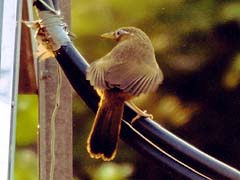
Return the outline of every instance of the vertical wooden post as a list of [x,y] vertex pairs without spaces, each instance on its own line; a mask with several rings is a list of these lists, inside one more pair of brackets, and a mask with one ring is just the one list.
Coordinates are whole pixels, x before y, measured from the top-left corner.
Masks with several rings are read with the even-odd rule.
[[[58,65],[56,59],[49,59],[43,62],[39,62],[39,105],[40,117],[39,123],[40,127],[39,132],[39,172],[40,180],[49,180],[51,176],[55,180],[61,180],[72,179],[72,90],[68,81],[65,76],[63,72],[61,74],[62,78],[61,79],[60,105],[57,109],[56,114],[56,118],[53,117],[53,114],[56,103],[56,95],[57,89],[59,85],[58,78]],[[58,3],[65,20],[70,25],[70,1],[59,0]],[[54,148],[54,153],[52,152],[52,148]],[[54,122],[54,127],[52,123],[52,122]]]
[[[34,64],[35,62],[33,48],[32,44],[33,38],[31,31],[32,30],[25,25],[22,25],[21,30],[21,35],[20,56],[20,63],[19,84],[19,88],[18,90],[19,94],[36,94],[37,92],[36,71]],[[22,19],[26,21],[33,20],[33,15],[29,9],[30,4],[29,0],[22,0]]]

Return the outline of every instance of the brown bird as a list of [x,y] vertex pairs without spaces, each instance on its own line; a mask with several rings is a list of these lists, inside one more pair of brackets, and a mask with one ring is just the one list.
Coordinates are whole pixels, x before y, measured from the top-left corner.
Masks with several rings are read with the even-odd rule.
[[[163,79],[163,75],[155,59],[154,49],[148,36],[140,29],[133,27],[122,27],[113,32],[103,34],[102,37],[112,39],[117,41],[117,45],[108,53],[103,57],[91,64],[87,71],[86,79],[89,80],[91,85],[96,89],[101,91],[101,98],[98,110],[95,118],[94,123],[87,141],[87,150],[92,158],[101,158],[106,161],[112,160],[115,156],[118,143],[121,121],[123,114],[124,106],[124,102],[130,100],[130,99],[143,93],[148,93],[156,90]],[[140,116],[152,116],[143,111],[135,108]]]

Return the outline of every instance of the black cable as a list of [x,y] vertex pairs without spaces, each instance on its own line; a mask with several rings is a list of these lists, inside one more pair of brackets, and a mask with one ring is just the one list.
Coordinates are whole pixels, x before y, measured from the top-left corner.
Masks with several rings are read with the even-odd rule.
[[55,10],[59,10],[59,7],[58,0],[52,0],[53,5],[55,9]]
[[[159,147],[155,146],[144,136],[136,130],[134,130],[135,128],[130,125],[128,121],[131,121],[132,118],[136,116],[136,113],[129,108],[130,107],[125,106],[124,118],[127,121],[122,121],[121,138],[130,145],[136,150],[141,153],[146,157],[148,157],[162,164],[167,165],[165,167],[175,171],[176,174],[180,174],[190,179],[208,179],[198,172],[171,157],[167,155],[167,153],[163,151],[159,151]],[[69,45],[61,47],[56,53],[56,58],[69,80],[71,84],[75,90],[81,97],[88,106],[96,113],[98,105],[99,98],[95,91],[89,83],[89,81],[86,81],[85,76],[86,68],[89,66],[85,60],[74,47],[71,43]]]
[[[48,7],[49,5],[49,7],[54,8],[52,5],[52,1],[50,0],[35,0],[33,3],[33,5],[37,7],[39,9],[37,10],[44,11],[49,10]],[[42,3],[46,3],[48,6],[46,6]]]

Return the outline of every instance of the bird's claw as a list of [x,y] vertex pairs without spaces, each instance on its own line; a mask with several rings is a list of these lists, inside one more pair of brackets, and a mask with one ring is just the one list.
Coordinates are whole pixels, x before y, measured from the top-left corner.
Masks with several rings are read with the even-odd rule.
[[140,112],[142,113],[138,113],[131,121],[131,125],[132,124],[141,117],[143,117],[153,119],[153,115],[152,114],[148,114],[147,111],[148,110],[144,110],[142,111]]

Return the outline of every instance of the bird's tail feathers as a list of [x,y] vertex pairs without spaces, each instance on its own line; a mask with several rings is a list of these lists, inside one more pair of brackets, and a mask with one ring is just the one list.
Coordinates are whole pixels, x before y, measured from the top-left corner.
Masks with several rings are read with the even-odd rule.
[[92,158],[96,158],[97,159],[101,158],[105,161],[109,161],[113,159],[115,157],[117,149],[118,141],[120,130],[121,121],[124,107],[124,101],[114,101],[114,103],[106,99],[102,99],[100,103],[99,108],[96,115],[93,126],[87,141],[87,150]]

